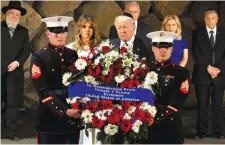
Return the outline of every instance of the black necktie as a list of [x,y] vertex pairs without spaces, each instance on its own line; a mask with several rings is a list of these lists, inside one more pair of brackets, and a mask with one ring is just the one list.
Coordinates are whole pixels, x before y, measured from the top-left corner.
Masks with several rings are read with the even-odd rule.
[[9,32],[12,39],[13,35],[15,28],[13,27],[9,27]]
[[214,34],[213,36],[214,31],[211,30],[210,32],[211,36],[210,34],[210,40],[212,51],[212,64],[214,65],[215,58],[214,49]]
[[128,47],[129,46],[127,42],[125,42],[124,45],[126,47]]

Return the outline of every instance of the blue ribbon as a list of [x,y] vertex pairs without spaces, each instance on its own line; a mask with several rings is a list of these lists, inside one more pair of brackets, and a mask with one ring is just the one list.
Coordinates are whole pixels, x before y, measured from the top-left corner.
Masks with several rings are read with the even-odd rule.
[[146,89],[142,88],[121,88],[109,86],[95,85],[90,84],[83,82],[76,82],[78,83],[70,84],[68,87],[68,93],[69,97],[73,98],[74,97],[83,97],[96,98],[112,100],[126,101],[130,101],[130,102],[134,101],[143,102],[147,102],[150,104],[154,104],[154,97],[151,91],[151,90]]

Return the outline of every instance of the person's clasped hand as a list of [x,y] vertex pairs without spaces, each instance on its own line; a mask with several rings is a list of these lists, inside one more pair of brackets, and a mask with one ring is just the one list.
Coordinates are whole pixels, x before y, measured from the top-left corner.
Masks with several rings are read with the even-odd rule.
[[9,64],[8,69],[9,72],[11,72],[15,70],[18,66],[18,62],[17,61],[13,61],[13,62]]
[[217,68],[212,66],[209,66],[207,70],[209,74],[210,74],[212,79],[216,78],[220,72],[220,69]]
[[79,118],[80,116],[80,110],[74,109],[68,109],[66,112],[68,116],[75,118]]

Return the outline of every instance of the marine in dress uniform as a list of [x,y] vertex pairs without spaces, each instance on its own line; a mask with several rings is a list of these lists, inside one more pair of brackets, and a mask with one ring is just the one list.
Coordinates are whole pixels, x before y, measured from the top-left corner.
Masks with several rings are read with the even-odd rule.
[[175,64],[171,63],[170,59],[172,51],[173,40],[179,37],[174,33],[161,31],[158,31],[147,34],[147,37],[152,39],[152,49],[155,56],[155,61],[150,62],[150,67],[152,71],[158,72],[158,79],[159,87],[155,88],[155,104],[157,108],[157,113],[155,118],[155,122],[152,127],[152,132],[149,143],[170,144],[180,144],[184,143],[184,138],[183,127],[180,113],[180,109],[182,105],[187,97],[189,92],[189,71],[183,67],[179,66]]
[[[31,77],[37,92],[40,98],[38,110],[38,114],[36,127],[37,133],[37,144],[77,144],[79,136],[79,130],[76,125],[77,120],[73,118],[68,116],[68,111],[73,111],[70,107],[66,102],[67,94],[67,89],[63,86],[62,81],[62,77],[68,66],[72,65],[78,57],[76,51],[75,51],[64,46],[67,35],[69,21],[73,20],[73,17],[60,16],[55,17],[51,17],[43,19],[42,18],[42,22],[46,22],[47,28],[46,34],[48,37],[50,42],[46,47],[33,53],[31,63]],[[76,115],[73,115],[79,117],[79,112],[72,112]]]

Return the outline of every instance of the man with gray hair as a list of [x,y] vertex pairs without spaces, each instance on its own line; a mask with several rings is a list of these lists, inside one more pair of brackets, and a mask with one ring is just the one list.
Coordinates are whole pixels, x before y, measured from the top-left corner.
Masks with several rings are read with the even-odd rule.
[[[146,36],[148,32],[149,33],[151,31],[149,26],[145,24],[138,21],[140,14],[140,7],[138,3],[133,1],[134,2],[127,2],[125,6],[124,12],[130,13],[132,16],[134,20],[135,27],[135,31],[134,32],[135,36],[139,37],[144,43],[147,49],[151,50],[151,43],[150,38],[149,40]],[[116,30],[115,25],[110,26],[109,39],[119,38],[118,37],[118,35]]]
[[225,35],[225,31],[217,26],[218,19],[218,15],[216,11],[212,9],[208,9],[205,13],[204,19],[205,21],[205,27],[195,29],[192,34],[193,43],[192,44],[192,53],[195,63],[192,76],[192,82],[195,86],[195,91],[198,103],[197,129],[196,138],[204,138],[208,130],[208,110],[207,110],[210,97],[211,95],[212,105],[212,130],[214,137],[219,138],[224,138],[224,135],[222,133],[222,122],[221,118],[223,97],[225,82],[225,40],[224,42]]
[[123,13],[122,15],[116,17],[115,20],[114,24],[116,28],[117,32],[119,38],[118,38],[111,40],[111,42],[114,46],[115,47],[120,48],[124,46],[125,47],[130,47],[133,49],[133,53],[139,55],[140,59],[141,58],[145,57],[146,59],[151,60],[151,55],[150,51],[146,48],[143,42],[139,37],[135,36],[135,26],[134,21],[131,14],[127,13]]

